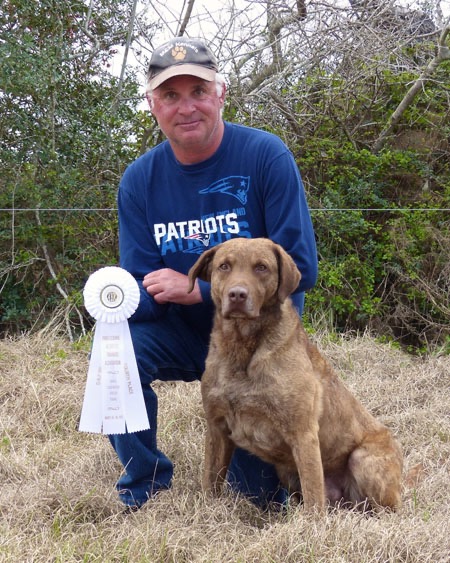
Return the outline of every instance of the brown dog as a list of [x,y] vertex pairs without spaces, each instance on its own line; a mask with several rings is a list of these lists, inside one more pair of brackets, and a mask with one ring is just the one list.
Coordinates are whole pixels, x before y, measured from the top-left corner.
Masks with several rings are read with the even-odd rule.
[[298,286],[300,274],[292,258],[279,246],[267,239],[237,239],[230,240],[203,253],[189,273],[191,291],[197,277],[211,282],[211,291],[216,310],[209,352],[201,385],[203,403],[207,422],[207,430],[203,487],[219,493],[235,446],[241,447],[275,465],[281,482],[291,492],[302,496],[305,508],[323,510],[327,502],[368,506],[372,509],[383,507],[395,509],[401,506],[400,489],[403,455],[388,429],[370,415],[350,392],[307,336],[289,296]]

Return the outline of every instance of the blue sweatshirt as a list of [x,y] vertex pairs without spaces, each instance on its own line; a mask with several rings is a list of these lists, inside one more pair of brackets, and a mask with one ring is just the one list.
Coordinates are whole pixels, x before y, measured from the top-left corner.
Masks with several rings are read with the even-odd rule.
[[[275,135],[256,129],[226,122],[221,145],[212,157],[195,165],[182,165],[176,159],[168,141],[164,141],[140,157],[127,168],[120,183],[118,195],[120,265],[135,277],[141,289],[140,305],[130,321],[154,320],[165,313],[169,304],[157,304],[142,286],[142,279],[149,272],[164,268],[170,268],[186,274],[203,251],[233,237],[266,237],[281,245],[294,259],[302,275],[299,286],[292,296],[295,305],[299,293],[314,286],[317,276],[317,256],[314,233],[300,175],[293,157],[284,143]],[[177,305],[193,327],[209,329],[213,308],[208,283],[199,281],[203,303],[189,306]]]

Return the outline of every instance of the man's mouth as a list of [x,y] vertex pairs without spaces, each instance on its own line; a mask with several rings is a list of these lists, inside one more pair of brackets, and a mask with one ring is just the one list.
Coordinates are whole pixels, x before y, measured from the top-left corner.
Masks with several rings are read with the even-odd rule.
[[182,122],[178,123],[178,126],[185,130],[192,130],[196,128],[200,122],[200,120],[195,120],[187,122]]

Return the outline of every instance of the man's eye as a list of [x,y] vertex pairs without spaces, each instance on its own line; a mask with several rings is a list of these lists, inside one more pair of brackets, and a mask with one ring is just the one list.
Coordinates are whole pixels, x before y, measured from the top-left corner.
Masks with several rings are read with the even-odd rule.
[[169,101],[172,100],[176,99],[177,96],[175,92],[174,92],[169,91],[164,94],[164,99]]
[[178,101],[178,96],[176,92],[172,91],[166,91],[160,95],[160,101],[165,104],[172,104]]
[[207,92],[205,88],[201,87],[198,87],[194,92],[194,94],[197,98],[201,98],[206,96]]

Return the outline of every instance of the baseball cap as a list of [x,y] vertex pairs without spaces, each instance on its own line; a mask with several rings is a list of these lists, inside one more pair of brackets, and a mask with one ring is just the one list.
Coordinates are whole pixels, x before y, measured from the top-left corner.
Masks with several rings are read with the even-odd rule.
[[200,40],[196,39],[177,37],[155,49],[153,53],[150,61],[148,73],[149,87],[152,90],[160,86],[163,82],[172,77],[186,74],[196,76],[208,81],[213,81],[218,70],[217,62],[213,54],[206,44]]

